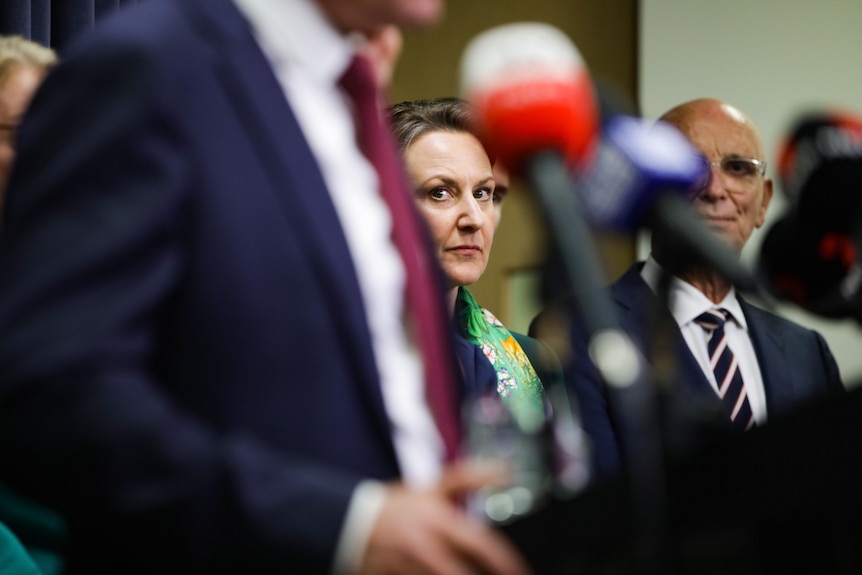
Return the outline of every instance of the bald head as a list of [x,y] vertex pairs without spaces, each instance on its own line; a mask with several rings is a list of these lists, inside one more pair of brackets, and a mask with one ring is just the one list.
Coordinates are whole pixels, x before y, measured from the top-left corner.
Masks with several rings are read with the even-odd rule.
[[[707,226],[716,232],[733,249],[740,253],[754,230],[764,223],[767,208],[772,196],[772,181],[764,177],[765,159],[762,141],[754,124],[748,116],[734,106],[716,99],[704,98],[682,103],[668,111],[659,119],[677,127],[711,163],[711,178],[709,184],[693,198],[692,204]],[[745,171],[753,166],[753,172]]]
[[741,137],[749,139],[757,158],[763,158],[764,152],[761,138],[752,120],[744,113],[734,106],[718,99],[706,98],[701,98],[678,105],[665,113],[660,119],[675,126],[691,140],[690,134],[697,131],[699,126],[706,123],[721,124],[738,131]]

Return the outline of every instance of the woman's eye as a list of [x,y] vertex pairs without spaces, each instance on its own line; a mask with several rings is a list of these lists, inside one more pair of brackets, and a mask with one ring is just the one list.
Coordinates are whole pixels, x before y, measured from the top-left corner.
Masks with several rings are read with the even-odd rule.
[[492,199],[493,194],[491,190],[486,188],[474,190],[473,194],[476,199],[482,201],[487,201]]
[[444,188],[436,188],[429,191],[429,196],[434,199],[441,200],[447,199],[450,195],[449,191]]

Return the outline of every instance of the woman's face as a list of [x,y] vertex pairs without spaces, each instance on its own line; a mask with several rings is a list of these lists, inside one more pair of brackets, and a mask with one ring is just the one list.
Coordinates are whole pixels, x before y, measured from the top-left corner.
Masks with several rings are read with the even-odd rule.
[[502,194],[496,195],[494,173],[485,149],[474,136],[466,132],[433,131],[422,135],[411,144],[405,155],[406,169],[413,185],[416,200],[421,213],[429,225],[438,259],[451,289],[472,284],[480,278],[486,267],[500,215],[499,204],[502,200]]
[[18,125],[35,91],[44,76],[37,68],[26,65],[18,65],[12,69],[0,88],[0,198],[1,200],[15,157],[15,141]]

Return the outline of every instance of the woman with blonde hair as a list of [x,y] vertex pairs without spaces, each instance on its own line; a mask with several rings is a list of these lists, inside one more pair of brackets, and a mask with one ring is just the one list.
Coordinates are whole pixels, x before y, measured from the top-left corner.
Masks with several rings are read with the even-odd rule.
[[11,171],[15,156],[15,143],[18,126],[34,93],[50,69],[54,67],[58,61],[56,53],[51,49],[19,36],[0,36],[0,202]]

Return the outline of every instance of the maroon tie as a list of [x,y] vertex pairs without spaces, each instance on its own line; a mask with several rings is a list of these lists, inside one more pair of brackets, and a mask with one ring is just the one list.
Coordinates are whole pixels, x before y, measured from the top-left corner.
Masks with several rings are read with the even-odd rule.
[[445,445],[447,460],[451,460],[458,454],[460,429],[455,389],[455,367],[450,338],[450,329],[446,317],[437,270],[412,199],[407,191],[407,187],[391,133],[382,121],[380,97],[370,62],[364,57],[356,55],[339,82],[353,102],[360,149],[376,169],[380,181],[381,193],[389,208],[393,220],[392,238],[402,258],[406,271],[406,307],[415,338],[422,354],[427,400]]

